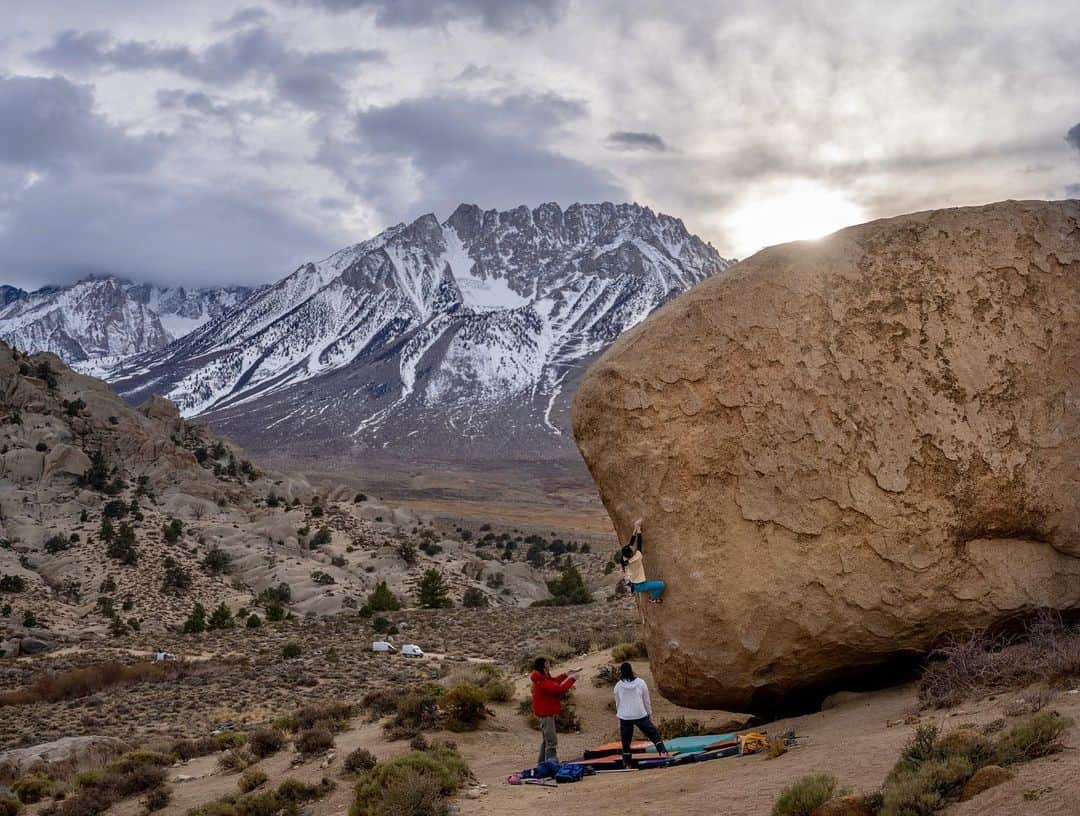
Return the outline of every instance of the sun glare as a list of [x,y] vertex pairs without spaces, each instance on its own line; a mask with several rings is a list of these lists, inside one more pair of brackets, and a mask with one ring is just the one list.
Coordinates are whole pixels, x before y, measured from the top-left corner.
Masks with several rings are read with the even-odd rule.
[[767,246],[790,241],[820,238],[841,228],[866,220],[863,210],[844,193],[829,189],[813,182],[802,182],[774,186],[761,191],[744,200],[724,221],[727,233],[734,242],[737,257],[744,258]]

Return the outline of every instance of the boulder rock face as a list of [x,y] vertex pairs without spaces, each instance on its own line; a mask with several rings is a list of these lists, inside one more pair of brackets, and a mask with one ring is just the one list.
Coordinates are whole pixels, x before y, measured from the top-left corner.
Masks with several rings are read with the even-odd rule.
[[574,435],[619,533],[625,540],[636,517],[644,517],[647,575],[668,582],[663,606],[644,606],[650,659],[661,693],[684,706],[758,710],[799,707],[925,653],[950,632],[987,625],[1041,608],[1080,610],[1080,201],[1014,202],[913,214],[849,228],[819,241],[775,246],[702,283],[620,338],[589,371],[575,398]]

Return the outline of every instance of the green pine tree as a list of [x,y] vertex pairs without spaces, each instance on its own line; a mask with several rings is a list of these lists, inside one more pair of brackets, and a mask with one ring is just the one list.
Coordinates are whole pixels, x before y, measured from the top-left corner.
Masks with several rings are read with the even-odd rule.
[[453,605],[441,573],[437,569],[429,568],[422,576],[418,589],[418,603],[420,607],[432,609],[441,608],[447,608]]
[[188,618],[183,625],[183,633],[200,633],[206,631],[206,611],[201,603],[195,603],[192,611]]
[[231,611],[223,601],[211,614],[205,627],[209,630],[224,629],[233,627],[233,617]]
[[401,608],[400,603],[385,581],[380,581],[377,585],[374,590],[368,597],[365,607],[369,612],[392,611],[397,611]]

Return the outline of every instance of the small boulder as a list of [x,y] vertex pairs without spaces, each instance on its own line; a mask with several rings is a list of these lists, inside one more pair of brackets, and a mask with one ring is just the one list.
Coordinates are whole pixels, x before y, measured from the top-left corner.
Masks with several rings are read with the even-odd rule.
[[23,637],[19,643],[19,653],[22,655],[31,655],[46,652],[53,648],[52,644],[39,638],[31,637]]
[[966,801],[991,788],[1010,780],[1015,777],[1015,773],[1003,767],[996,765],[990,765],[981,768],[966,782],[961,791],[960,801]]

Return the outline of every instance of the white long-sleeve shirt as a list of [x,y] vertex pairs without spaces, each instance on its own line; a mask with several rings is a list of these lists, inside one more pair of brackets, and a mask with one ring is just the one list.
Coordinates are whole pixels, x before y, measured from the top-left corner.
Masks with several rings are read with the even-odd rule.
[[632,681],[621,680],[614,686],[614,692],[617,718],[624,720],[637,720],[652,715],[652,710],[650,694],[646,683],[640,678],[636,678]]

